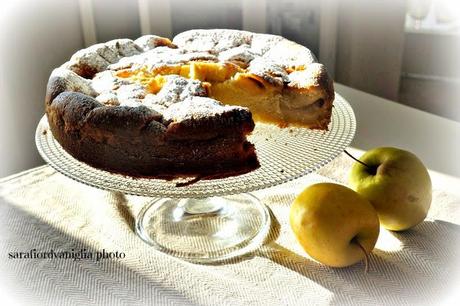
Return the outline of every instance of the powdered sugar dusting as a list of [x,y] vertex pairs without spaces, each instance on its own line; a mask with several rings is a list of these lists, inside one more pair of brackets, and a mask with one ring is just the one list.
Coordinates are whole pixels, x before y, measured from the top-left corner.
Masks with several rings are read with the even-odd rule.
[[96,92],[100,94],[103,93],[111,92],[117,89],[122,85],[127,85],[131,83],[128,80],[120,78],[118,78],[114,75],[114,71],[108,70],[104,71],[96,74],[94,78],[92,80],[92,86]]
[[318,80],[318,76],[325,72],[325,65],[318,63],[314,63],[310,65],[304,70],[295,71],[289,74],[289,82],[288,86],[295,88],[308,88],[312,86],[319,86]]
[[223,105],[219,102],[217,100],[206,97],[191,97],[179,102],[174,104],[169,107],[163,114],[164,120],[169,121],[173,121],[177,122],[192,119],[197,119],[209,117],[210,114],[219,115],[233,110],[237,110],[246,109],[241,107],[235,106],[229,106]]
[[166,38],[155,35],[145,35],[135,40],[134,43],[138,46],[144,51],[152,50],[153,49],[159,46],[168,46],[172,47],[173,46],[170,40]]
[[243,44],[243,45],[223,51],[219,54],[218,59],[221,61],[238,61],[247,65],[256,57],[256,54],[251,51],[251,47],[247,44]]
[[261,77],[270,83],[275,85],[282,86],[286,82],[288,82],[288,75],[285,70],[278,65],[274,62],[268,59],[259,57],[250,62],[248,70],[249,72]]
[[64,91],[73,91],[82,93],[93,97],[97,95],[97,93],[94,89],[90,80],[83,78],[74,72],[70,70],[66,69],[62,67],[60,67],[53,70],[51,74],[50,78],[59,78],[63,82],[65,87]]
[[307,66],[312,63],[317,62],[312,52],[308,49],[300,45],[288,40],[284,40],[279,42],[271,48],[264,53],[263,57],[268,59],[277,65],[284,68],[290,67]]
[[[136,107],[144,105],[162,114],[168,120],[183,120],[196,116],[207,116],[238,108],[237,106],[224,106],[217,100],[205,97],[208,93],[201,81],[188,79],[178,75],[166,75],[164,83],[158,93],[154,94],[148,91],[146,87],[127,78],[116,77],[116,71],[123,69],[135,71],[142,69],[150,71],[167,67],[176,68],[193,61],[226,62],[234,62],[247,69],[247,73],[255,74],[276,86],[286,86],[298,88],[312,85],[315,76],[325,67],[316,63],[315,56],[306,48],[279,36],[266,34],[256,34],[244,31],[230,30],[192,30],[177,35],[171,43],[169,39],[154,35],[145,35],[133,41],[129,39],[119,39],[96,45],[79,51],[58,71],[52,73],[65,79],[69,90],[78,91],[94,97],[100,102],[108,106],[118,105]],[[96,73],[90,80],[77,75],[89,67]],[[292,71],[292,67],[302,67],[302,71]]]
[[120,103],[116,94],[112,92],[107,92],[101,94],[94,98],[97,100],[97,101],[105,105],[110,106],[116,106],[120,105]]
[[179,34],[173,39],[173,43],[179,47],[191,52],[202,51],[206,51],[214,53],[219,53],[226,50],[240,46],[244,44],[250,44],[252,39],[253,33],[245,31],[231,30],[191,30]]
[[127,85],[121,85],[116,91],[118,97],[121,103],[122,103],[127,100],[132,99],[143,99],[147,93],[145,87],[139,84],[131,84]]
[[200,81],[188,79],[180,76],[174,75],[169,75],[165,77],[167,81],[162,88],[150,101],[151,105],[153,103],[166,107],[166,108],[187,98],[194,96],[206,96],[207,94],[206,89],[202,85]]

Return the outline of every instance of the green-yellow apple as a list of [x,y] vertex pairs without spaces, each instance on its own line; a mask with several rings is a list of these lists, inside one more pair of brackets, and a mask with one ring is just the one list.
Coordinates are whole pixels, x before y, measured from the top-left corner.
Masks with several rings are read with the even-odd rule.
[[377,211],[382,226],[389,230],[400,231],[408,229],[423,221],[427,215],[432,199],[432,190],[430,177],[426,168],[423,164],[414,154],[404,150],[388,147],[382,147],[373,149],[367,152],[358,159],[368,166],[356,162],[352,167],[349,178],[349,182],[352,188],[364,197],[370,201]]
[[306,188],[293,202],[290,212],[290,225],[297,239],[307,253],[317,261],[332,267],[345,267],[356,263],[366,257],[373,250],[379,234],[379,222],[376,211],[368,201],[351,189],[341,185],[330,183],[319,183]]

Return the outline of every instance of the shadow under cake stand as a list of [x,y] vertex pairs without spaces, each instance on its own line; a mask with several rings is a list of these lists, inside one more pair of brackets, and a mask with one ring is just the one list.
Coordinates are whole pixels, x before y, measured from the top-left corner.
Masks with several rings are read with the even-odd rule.
[[79,182],[101,189],[154,198],[142,208],[136,219],[135,228],[137,235],[147,243],[164,253],[196,263],[208,263],[225,260],[242,255],[255,250],[262,244],[270,228],[270,217],[267,207],[249,192],[276,186],[315,171],[338,156],[352,141],[356,128],[356,121],[352,108],[340,95],[336,94],[329,131],[310,130],[303,128],[282,128],[272,125],[258,123],[249,140],[255,145],[261,167],[247,174],[214,180],[203,180],[184,187],[176,187],[177,181],[129,177],[112,173],[94,168],[73,158],[58,143],[50,131],[46,115],[42,118],[37,127],[35,138],[38,150],[45,161],[57,171]]

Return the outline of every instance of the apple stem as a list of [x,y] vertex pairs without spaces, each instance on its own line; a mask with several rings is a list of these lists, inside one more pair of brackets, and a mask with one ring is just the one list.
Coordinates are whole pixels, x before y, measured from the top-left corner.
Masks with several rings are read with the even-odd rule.
[[344,154],[345,153],[354,160],[359,163],[363,165],[369,169],[373,171],[375,170],[374,168],[363,162],[356,158],[352,155],[346,150],[344,150]]
[[366,275],[368,273],[369,263],[369,255],[365,248],[356,240],[358,239],[354,239],[354,241],[352,242],[356,243],[361,250],[364,254],[365,255],[364,259],[365,265],[365,271]]

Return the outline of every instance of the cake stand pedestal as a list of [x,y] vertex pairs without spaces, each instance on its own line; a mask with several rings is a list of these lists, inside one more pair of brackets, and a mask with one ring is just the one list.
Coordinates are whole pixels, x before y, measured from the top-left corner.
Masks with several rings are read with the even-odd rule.
[[242,175],[219,179],[199,181],[193,184],[182,187],[176,187],[177,181],[129,177],[110,173],[90,166],[75,159],[62,148],[50,132],[46,116],[42,118],[37,128],[35,138],[38,150],[46,162],[59,172],[77,181],[97,188],[129,194],[156,198],[142,208],[135,220],[135,231],[140,238],[156,249],[170,255],[197,263],[209,263],[221,261],[240,256],[255,250],[261,246],[270,228],[270,215],[267,207],[249,192],[275,186],[315,171],[339,155],[352,141],[356,127],[355,117],[350,105],[337,93],[328,132],[301,128],[282,128],[272,125],[258,123],[249,140],[255,145],[261,167],[254,171]]

